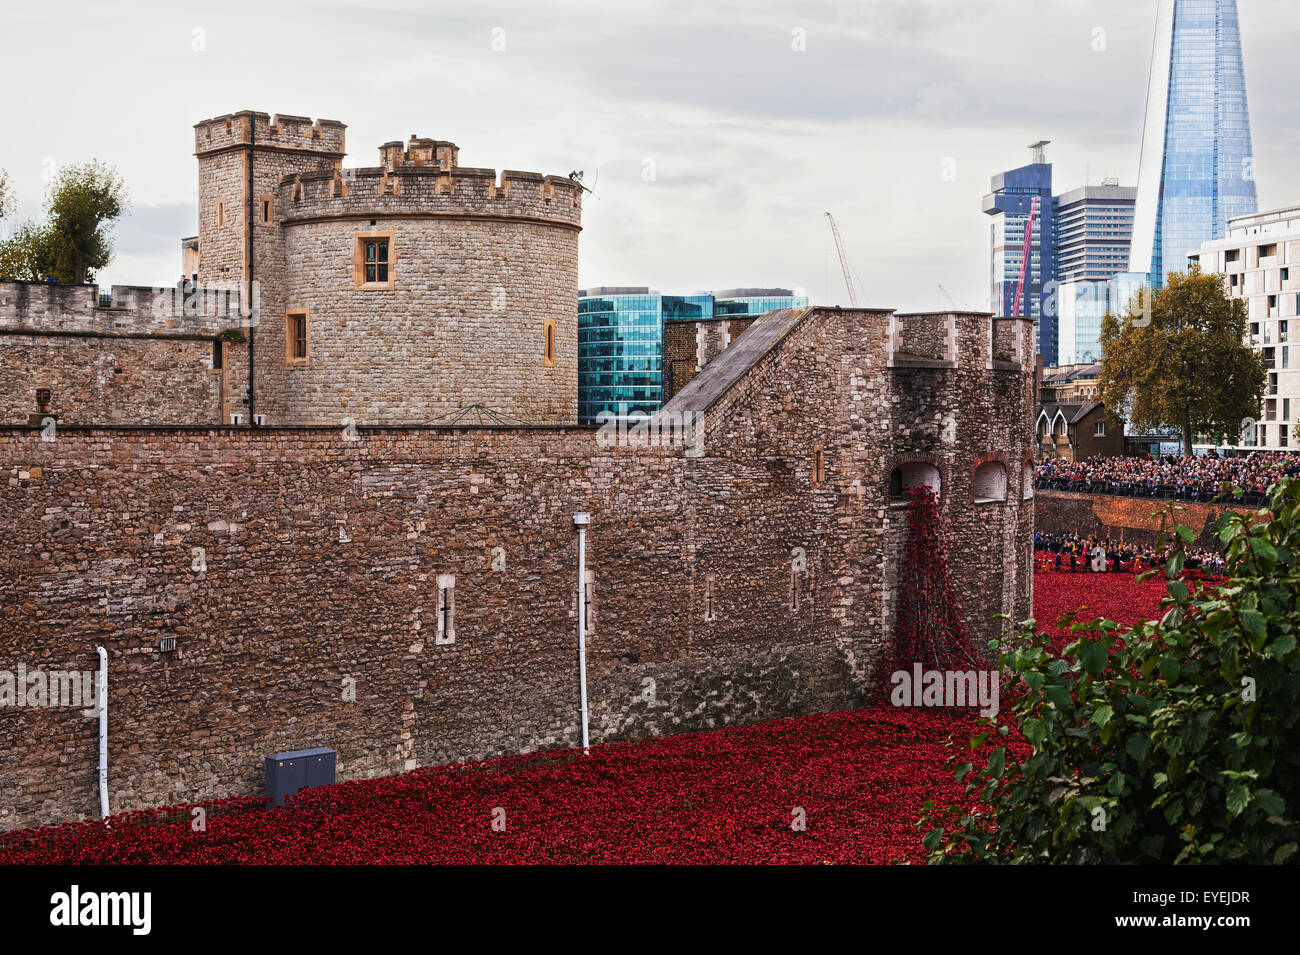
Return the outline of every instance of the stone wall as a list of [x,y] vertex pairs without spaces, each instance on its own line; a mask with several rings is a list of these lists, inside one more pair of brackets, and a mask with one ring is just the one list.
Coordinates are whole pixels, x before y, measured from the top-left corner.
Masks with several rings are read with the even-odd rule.
[[125,424],[215,424],[221,420],[222,372],[212,368],[215,342],[204,338],[179,338],[29,334],[0,334],[0,421],[12,423],[25,422],[37,412],[36,389],[46,389],[52,394],[48,412],[60,424],[116,423]]
[[38,412],[37,391],[48,391],[52,399],[48,411],[61,424],[218,424],[227,420],[223,408],[228,390],[224,372],[213,368],[217,350],[235,348],[234,342],[217,341],[242,324],[239,291],[216,287],[194,290],[114,286],[101,297],[99,287],[0,281],[0,423],[26,423]]
[[[592,739],[601,742],[860,706],[888,632],[891,572],[906,515],[888,500],[888,463],[912,455],[941,465],[958,592],[977,640],[998,633],[993,612],[1029,616],[1029,591],[1017,554],[1028,549],[1033,507],[1015,495],[989,505],[971,503],[969,473],[982,455],[1018,460],[1026,449],[1031,369],[988,371],[987,318],[962,319],[955,368],[891,369],[887,313],[808,309],[702,410],[698,444],[640,447],[596,430],[567,427],[479,428],[61,429],[53,443],[28,428],[0,429],[0,626],[5,634],[0,670],[88,670],[101,644],[110,656],[110,787],[113,811],[260,791],[263,755],[318,744],[338,749],[340,779],[390,774],[417,766],[579,743],[575,642],[576,510],[590,511],[589,566],[595,576],[589,663]],[[0,708],[0,826],[30,825],[95,812],[96,721],[71,708]],[[439,590],[454,574],[454,641],[440,642]],[[760,318],[744,335],[765,335],[772,322]],[[722,358],[703,374],[729,373]]]
[[698,321],[668,321],[664,327],[664,401],[669,400],[694,378],[696,374],[754,322],[755,315]]
[[[577,411],[577,253],[582,188],[566,177],[459,167],[455,144],[413,139],[409,151],[396,142],[381,147],[381,167],[345,168],[343,124],[244,111],[195,125],[200,175],[200,280],[246,281],[249,152],[253,152],[254,268],[259,318],[254,333],[257,411],[273,424],[312,424],[350,420],[373,424],[427,423],[476,403],[529,424],[573,422]],[[353,269],[359,235],[376,233],[389,237],[391,287],[358,287]],[[288,360],[288,312],[306,312],[309,330],[308,360]],[[548,326],[555,342],[554,360],[545,359]]]
[[213,336],[223,331],[239,327],[241,318],[238,286],[213,286],[190,293],[182,292],[174,287],[159,288],[114,285],[105,293],[96,285],[67,285],[52,283],[0,280],[0,331],[27,331],[45,333],[83,333],[97,335],[178,335]]
[[[259,399],[276,422],[338,421],[347,416],[368,424],[430,421],[476,403],[524,421],[546,423],[575,420],[577,400],[577,231],[535,223],[382,216],[364,221],[331,220],[285,226],[286,273],[285,306],[259,328],[258,351],[266,376],[259,376]],[[388,234],[394,286],[390,289],[356,288],[351,264],[358,232]],[[310,325],[310,361],[290,366],[285,359],[284,311],[306,309]],[[554,329],[555,362],[545,361],[547,323]]]

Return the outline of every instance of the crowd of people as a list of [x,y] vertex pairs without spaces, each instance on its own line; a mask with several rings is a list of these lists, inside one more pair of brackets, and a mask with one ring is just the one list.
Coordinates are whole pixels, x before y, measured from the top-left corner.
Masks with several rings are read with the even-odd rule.
[[1236,457],[1222,457],[1212,453],[1205,456],[1166,456],[1155,458],[1123,457],[1094,457],[1078,462],[1050,458],[1039,461],[1036,466],[1036,484],[1037,488],[1182,500],[1209,501],[1221,496],[1225,484],[1244,490],[1246,506],[1258,506],[1264,503],[1270,487],[1282,476],[1300,476],[1300,455],[1276,451],[1258,451]]
[[[1053,569],[1059,572],[1126,572],[1135,573],[1165,565],[1168,551],[1157,551],[1155,546],[1100,538],[1096,535],[1084,537],[1076,533],[1066,534],[1051,534],[1036,532],[1034,540],[1037,564],[1040,568]],[[1225,574],[1226,566],[1222,553],[1217,550],[1185,547],[1185,567],[1213,577]]]

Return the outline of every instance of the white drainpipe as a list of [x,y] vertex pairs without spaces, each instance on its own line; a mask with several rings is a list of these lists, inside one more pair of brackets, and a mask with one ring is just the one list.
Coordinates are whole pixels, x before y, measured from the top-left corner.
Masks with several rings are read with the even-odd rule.
[[101,646],[96,649],[99,657],[98,698],[99,732],[99,758],[98,767],[99,791],[101,818],[107,818],[109,814],[108,781],[108,757],[107,753],[108,733],[108,658],[106,649]]
[[589,728],[586,675],[585,625],[586,621],[585,590],[585,531],[591,520],[588,512],[576,512],[573,516],[574,524],[578,531],[578,554],[577,599],[580,698],[582,729],[582,742],[584,754],[589,754]]

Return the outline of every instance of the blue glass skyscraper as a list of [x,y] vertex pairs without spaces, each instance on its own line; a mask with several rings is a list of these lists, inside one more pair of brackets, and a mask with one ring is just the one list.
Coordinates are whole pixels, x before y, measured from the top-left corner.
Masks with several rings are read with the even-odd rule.
[[1187,269],[1188,254],[1198,251],[1202,243],[1225,235],[1229,218],[1258,212],[1252,147],[1236,0],[1160,0],[1150,77],[1129,271],[1148,276],[1155,287],[1162,287],[1166,274]]
[[1045,158],[1046,140],[1032,145],[1033,160],[1031,164],[1001,173],[992,178],[990,194],[983,198],[983,212],[992,217],[990,239],[992,255],[990,308],[997,315],[1012,315],[1023,258],[1025,231],[1035,196],[1039,199],[1039,208],[1031,241],[1030,262],[1026,272],[1025,294],[1021,314],[1034,318],[1036,349],[1049,367],[1057,362],[1058,335],[1056,314],[1044,309],[1045,285],[1052,278],[1054,254],[1053,237],[1054,212],[1052,166]]

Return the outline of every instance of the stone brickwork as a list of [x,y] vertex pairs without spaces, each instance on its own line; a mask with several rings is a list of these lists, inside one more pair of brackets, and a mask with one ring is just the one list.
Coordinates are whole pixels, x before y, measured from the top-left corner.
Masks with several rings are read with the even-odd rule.
[[[115,286],[107,303],[100,302],[98,288],[0,282],[0,328],[100,335],[213,336],[234,326],[249,339],[238,374],[224,374],[218,397],[196,418],[194,398],[211,387],[206,372],[181,355],[143,411],[134,403],[141,395],[93,388],[78,379],[72,345],[59,345],[39,384],[25,380],[8,387],[17,395],[43,387],[76,398],[76,422],[99,424],[154,423],[230,424],[232,413],[248,418],[248,354],[253,352],[255,412],[269,424],[424,424],[479,404],[511,421],[558,424],[577,420],[577,264],[582,188],[566,177],[461,167],[456,144],[428,139],[383,144],[376,168],[344,169],[345,127],[339,122],[243,111],[202,121],[193,127],[198,168],[198,235],[181,240],[186,276],[206,290],[235,290],[246,320],[208,321],[213,316],[157,307],[161,290]],[[389,256],[387,282],[358,282],[362,236],[382,236]],[[30,340],[0,337],[3,368],[29,368],[40,348]],[[305,355],[299,355],[290,341],[291,314],[306,319]],[[105,346],[89,340],[79,346],[90,369]],[[166,348],[149,347],[150,356],[165,356]]]
[[[566,177],[461,167],[455,144],[419,138],[380,146],[380,166],[345,170],[343,124],[245,112],[203,121],[194,127],[200,171],[199,281],[246,280],[248,164],[252,156],[254,208],[253,276],[258,290],[259,320],[254,335],[257,410],[271,423],[357,422],[390,424],[430,422],[476,404],[529,423],[574,422],[577,408],[577,254],[582,188]],[[389,257],[387,283],[358,282],[359,242],[366,236],[384,239]],[[306,314],[309,336],[306,360],[290,359],[288,313]],[[554,354],[547,355],[548,327]]]
[[[952,366],[911,368],[894,360],[889,312],[807,309],[762,316],[659,415],[700,414],[692,445],[628,446],[601,430],[566,427],[471,428],[63,429],[51,443],[29,428],[0,429],[0,628],[6,635],[0,669],[92,669],[99,644],[110,657],[109,786],[113,811],[260,791],[263,755],[319,744],[338,749],[340,779],[390,774],[418,766],[579,743],[573,511],[590,511],[589,552],[595,606],[588,643],[592,738],[599,743],[861,705],[892,620],[892,576],[907,512],[890,499],[890,466],[903,460],[933,461],[943,474],[942,500],[953,542],[953,576],[976,639],[997,633],[993,612],[1028,617],[1032,503],[1021,499],[1018,468],[1005,501],[974,504],[971,474],[983,461],[1021,462],[1029,453],[1032,367],[991,367],[989,316],[898,317],[956,329]],[[0,827],[27,825],[94,813],[97,724],[75,709],[0,709]],[[440,642],[439,585],[454,574],[454,642]],[[1022,341],[1032,341],[1029,321],[1014,322]]]
[[[13,335],[0,332],[0,421],[16,422],[49,415],[61,424],[82,424],[108,420],[126,424],[204,424],[220,419],[222,397],[222,372],[212,368],[215,342],[200,338],[179,338],[66,335]],[[37,391],[43,389],[50,393],[45,412],[37,405]]]
[[241,305],[238,286],[213,287],[191,293],[172,288],[157,288],[115,285],[105,294],[95,285],[83,286],[0,280],[0,331],[23,331],[61,333],[212,336],[240,326]]
[[[98,287],[0,281],[0,423],[18,424],[52,415],[57,424],[214,424],[222,421],[230,384],[223,369],[215,366],[235,344],[224,339],[231,334],[240,335],[240,298],[230,290],[210,289],[202,293],[114,285],[102,300]],[[43,406],[38,396],[48,393],[48,403]]]
[[665,402],[676,394],[755,320],[756,315],[745,315],[741,317],[718,318],[701,321],[666,321],[664,330],[665,378]]

